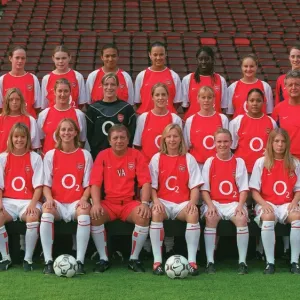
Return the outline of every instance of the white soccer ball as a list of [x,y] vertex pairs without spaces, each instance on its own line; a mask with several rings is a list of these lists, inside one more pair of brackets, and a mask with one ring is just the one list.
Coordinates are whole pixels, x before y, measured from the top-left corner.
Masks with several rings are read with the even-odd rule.
[[172,279],[176,279],[177,278],[181,279],[187,277],[189,273],[189,264],[186,258],[180,255],[174,255],[170,257],[169,257],[165,264],[165,271],[168,277]]
[[63,254],[56,258],[56,259],[53,266],[55,274],[60,277],[69,277],[67,278],[73,277],[76,273],[78,266],[76,260],[73,256],[67,254]]

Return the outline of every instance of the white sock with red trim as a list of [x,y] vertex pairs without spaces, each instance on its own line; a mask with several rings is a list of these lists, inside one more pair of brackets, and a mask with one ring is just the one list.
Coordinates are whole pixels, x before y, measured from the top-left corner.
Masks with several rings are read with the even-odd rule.
[[98,226],[91,226],[91,234],[96,247],[98,252],[100,256],[100,259],[108,261],[107,242],[106,231],[104,225],[105,224]]
[[290,240],[291,248],[291,263],[298,263],[299,259],[300,251],[300,220],[296,220],[291,222]]
[[158,263],[156,262],[162,263],[162,249],[164,238],[164,233],[163,222],[154,222],[152,221],[150,225],[150,237],[152,246],[152,250],[154,258],[154,263]]
[[132,235],[132,248],[130,258],[131,259],[135,260],[139,258],[139,255],[142,248],[147,238],[149,231],[149,226],[145,227],[137,225],[136,224]]
[[215,249],[216,233],[216,228],[210,228],[206,227],[204,230],[205,250],[206,248],[207,263],[214,263],[214,253]]
[[244,226],[246,227],[237,227],[237,244],[239,255],[239,263],[245,263],[246,265],[247,248],[248,250],[249,235],[248,226]]
[[32,263],[32,258],[36,245],[39,235],[39,228],[40,222],[29,222],[31,223],[26,223],[27,231],[26,229],[25,240],[25,255],[24,260],[25,260],[30,263]]
[[187,243],[188,257],[188,261],[191,262],[196,263],[196,258],[197,252],[200,236],[200,226],[199,222],[195,224],[189,223],[187,223],[185,235],[186,243]]
[[78,227],[77,225],[76,242],[77,256],[76,260],[82,262],[80,263],[84,263],[85,255],[89,240],[90,236],[91,227],[90,222],[90,216],[88,215],[80,215],[77,217]]
[[53,243],[54,239],[54,215],[53,215],[49,213],[43,213],[41,217],[40,233],[41,243],[42,245],[45,262],[48,263],[48,261],[53,261],[52,252]]
[[262,222],[261,235],[262,241],[266,257],[267,262],[273,264],[275,263],[274,253],[275,249],[275,230],[274,232],[275,222],[273,221],[264,221]]
[[8,240],[8,235],[5,227],[4,224],[1,228],[0,226],[0,252],[2,256],[2,260],[10,260],[11,262],[11,258],[9,253]]

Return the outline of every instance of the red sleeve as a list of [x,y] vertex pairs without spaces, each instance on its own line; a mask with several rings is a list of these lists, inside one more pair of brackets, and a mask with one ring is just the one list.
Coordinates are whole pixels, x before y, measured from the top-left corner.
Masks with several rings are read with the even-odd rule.
[[279,104],[275,106],[271,116],[275,121],[276,122],[280,121],[279,120],[279,117],[278,112],[278,110],[279,112],[278,107],[280,104]]
[[279,77],[276,82],[275,95],[275,107],[280,101],[280,96],[279,98],[280,92],[280,88],[281,84],[280,81],[280,77]]
[[140,187],[141,187],[146,183],[151,183],[151,178],[150,174],[149,167],[143,155],[137,149],[136,151],[136,174],[139,188]]
[[91,174],[90,177],[89,185],[95,185],[99,187],[101,187],[103,182],[104,161],[104,155],[101,153],[100,152],[96,159],[92,168]]

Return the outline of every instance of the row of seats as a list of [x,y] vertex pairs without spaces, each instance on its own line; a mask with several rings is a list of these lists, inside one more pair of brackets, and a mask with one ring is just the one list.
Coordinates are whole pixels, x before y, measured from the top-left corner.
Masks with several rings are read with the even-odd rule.
[[104,32],[98,33],[93,31],[81,33],[77,31],[71,32],[54,31],[50,32],[32,32],[28,31],[4,32],[0,31],[0,50],[2,54],[0,58],[0,75],[10,71],[11,66],[7,56],[9,47],[16,44],[24,46],[27,50],[27,60],[26,69],[36,74],[40,79],[54,67],[51,58],[54,47],[63,43],[68,46],[73,55],[73,67],[87,77],[89,73],[101,65],[100,50],[104,44],[113,42],[117,44],[120,49],[120,67],[129,72],[133,78],[142,70],[148,66],[150,62],[147,55],[148,46],[155,41],[160,41],[166,44],[168,52],[167,63],[172,68],[182,77],[196,69],[197,65],[195,57],[196,52],[201,45],[207,45],[213,47],[216,53],[215,71],[224,75],[229,84],[240,78],[241,74],[239,63],[240,58],[249,53],[254,53],[258,56],[260,66],[259,77],[267,81],[274,87],[278,76],[291,68],[288,59],[288,48],[297,42],[298,35],[250,35],[242,37],[208,33],[204,34],[190,33],[192,32],[167,34],[161,33],[120,33]]
[[75,30],[84,31],[88,30],[120,32],[125,31],[134,32],[138,31],[149,32],[157,31],[168,32],[183,32],[187,31],[198,32],[240,32],[247,33],[251,32],[262,33],[298,33],[300,11],[298,0],[278,1],[274,0],[266,1],[210,1],[187,1],[181,0],[147,1],[50,1],[26,0],[21,5],[17,2],[11,2],[5,9],[5,16],[0,22],[2,28],[17,30],[45,31],[60,30]]

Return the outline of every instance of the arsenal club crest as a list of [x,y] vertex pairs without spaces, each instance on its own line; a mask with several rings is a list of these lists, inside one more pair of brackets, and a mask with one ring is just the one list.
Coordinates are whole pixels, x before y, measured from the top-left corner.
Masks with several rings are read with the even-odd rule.
[[76,82],[72,82],[71,84],[74,89],[77,85],[77,83]]
[[121,124],[124,120],[124,115],[122,114],[118,114],[117,117],[118,120]]
[[172,85],[172,81],[170,80],[166,80],[165,83],[167,85]]
[[128,169],[130,170],[134,170],[135,166],[134,162],[129,162],[128,165]]
[[25,172],[29,173],[31,169],[31,166],[30,165],[26,165],[25,168]]
[[186,166],[184,165],[179,165],[179,167],[178,167],[180,172],[184,172],[186,170]]
[[122,89],[126,86],[123,84],[119,84],[119,88]]
[[80,170],[84,169],[84,164],[82,163],[77,163],[77,169]]
[[27,84],[27,89],[28,91],[32,91],[33,89],[33,85],[31,84]]
[[214,85],[214,89],[215,91],[219,91],[220,89],[221,88],[217,85]]

